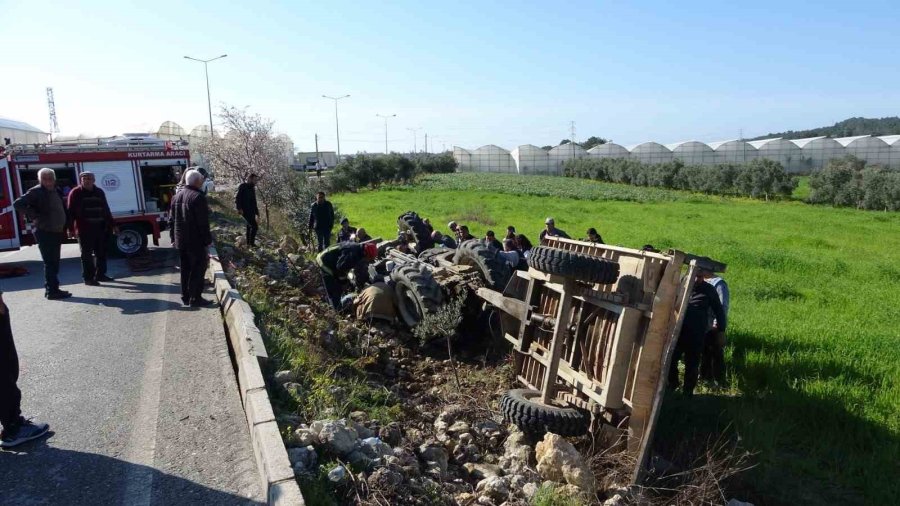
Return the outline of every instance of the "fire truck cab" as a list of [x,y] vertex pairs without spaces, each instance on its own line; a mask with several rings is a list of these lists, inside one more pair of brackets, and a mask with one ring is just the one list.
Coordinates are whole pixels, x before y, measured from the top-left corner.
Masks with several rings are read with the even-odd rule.
[[58,187],[63,189],[65,195],[78,184],[81,172],[89,171],[95,174],[96,185],[104,191],[119,233],[112,237],[110,247],[122,255],[132,255],[146,248],[151,237],[155,245],[159,244],[160,233],[167,228],[168,207],[182,172],[189,166],[190,156],[186,147],[152,137],[128,135],[90,143],[61,143],[0,146],[0,251],[17,249],[22,246],[34,244],[33,226],[25,216],[15,211],[12,202],[38,183],[37,170],[46,167],[54,170]]

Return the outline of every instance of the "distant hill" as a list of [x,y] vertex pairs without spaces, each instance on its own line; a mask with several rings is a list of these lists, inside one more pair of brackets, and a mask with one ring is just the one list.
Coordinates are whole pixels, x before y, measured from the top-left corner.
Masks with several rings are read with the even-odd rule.
[[791,130],[779,133],[771,133],[748,140],[757,140],[778,137],[789,139],[797,139],[822,136],[839,137],[845,137],[865,135],[879,136],[900,134],[900,117],[871,118],[853,117],[839,122],[831,126],[798,131]]

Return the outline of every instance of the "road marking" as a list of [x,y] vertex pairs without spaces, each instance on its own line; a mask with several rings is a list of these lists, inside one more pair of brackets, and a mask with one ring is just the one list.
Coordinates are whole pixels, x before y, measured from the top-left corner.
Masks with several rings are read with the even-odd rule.
[[[151,503],[153,486],[155,450],[161,379],[164,359],[168,314],[166,306],[172,294],[168,297],[158,299],[153,309],[157,315],[153,320],[150,338],[150,346],[147,352],[138,409],[133,419],[132,430],[124,454],[124,460],[132,464],[127,470],[125,478],[125,490],[122,501],[124,505],[147,506]],[[161,276],[161,285],[169,284],[172,275],[168,273]]]

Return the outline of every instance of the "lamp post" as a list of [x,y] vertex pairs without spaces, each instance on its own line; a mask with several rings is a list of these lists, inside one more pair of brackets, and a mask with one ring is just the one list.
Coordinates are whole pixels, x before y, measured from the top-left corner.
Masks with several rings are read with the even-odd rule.
[[376,114],[376,116],[384,119],[385,129],[385,155],[389,154],[388,147],[388,137],[387,122],[388,118],[396,117],[397,115],[396,114],[386,115]]
[[224,54],[217,57],[210,59],[206,60],[194,58],[189,56],[184,56],[185,59],[187,59],[203,63],[205,73],[207,90],[208,106],[209,119],[210,133],[211,139],[214,138],[213,124],[211,108],[211,101],[209,84],[208,71],[208,63],[219,59],[227,57],[227,54]]
[[336,131],[337,149],[337,153],[338,163],[340,163],[340,148],[339,131],[338,108],[338,100],[350,97],[350,95],[348,94],[343,96],[333,97],[325,95],[322,95],[323,98],[334,100],[335,110]]
[[420,128],[407,128],[407,130],[413,132],[414,138],[414,146],[413,155],[415,156],[417,153],[417,136],[416,131],[421,130],[421,126]]

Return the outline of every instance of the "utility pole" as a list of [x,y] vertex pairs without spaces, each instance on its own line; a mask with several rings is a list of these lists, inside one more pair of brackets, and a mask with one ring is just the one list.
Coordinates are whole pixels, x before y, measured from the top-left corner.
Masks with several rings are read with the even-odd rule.
[[573,120],[574,121],[570,121],[570,133],[571,139],[570,139],[573,144],[575,144],[576,134],[576,130],[575,121]]
[[338,109],[338,100],[350,97],[348,93],[347,95],[337,97],[333,97],[325,95],[322,95],[323,98],[334,100],[335,110],[336,133],[337,147],[337,153],[338,163],[340,163],[340,145],[339,132]]
[[320,157],[319,153],[318,142],[318,135],[316,132],[315,137],[315,146],[317,162],[319,161],[319,157]]
[[425,144],[424,151],[425,149],[425,154],[428,154],[428,135],[426,132],[425,137]]
[[422,129],[420,128],[407,128],[407,130],[413,132],[414,138],[414,145],[413,154],[415,155],[417,152],[417,130]]
[[184,56],[185,59],[187,59],[203,63],[205,72],[207,92],[210,133],[211,140],[214,138],[213,122],[211,108],[211,99],[209,83],[208,72],[208,63],[228,56],[226,53],[215,58],[205,60],[189,57],[191,56]]
[[397,116],[396,114],[384,115],[376,114],[376,116],[384,119],[385,131],[385,155],[389,154],[388,143],[388,119]]
[[56,113],[55,108],[55,104],[53,91],[53,87],[47,87],[46,89],[48,105],[50,128],[50,142],[52,143],[53,134],[59,132]]

